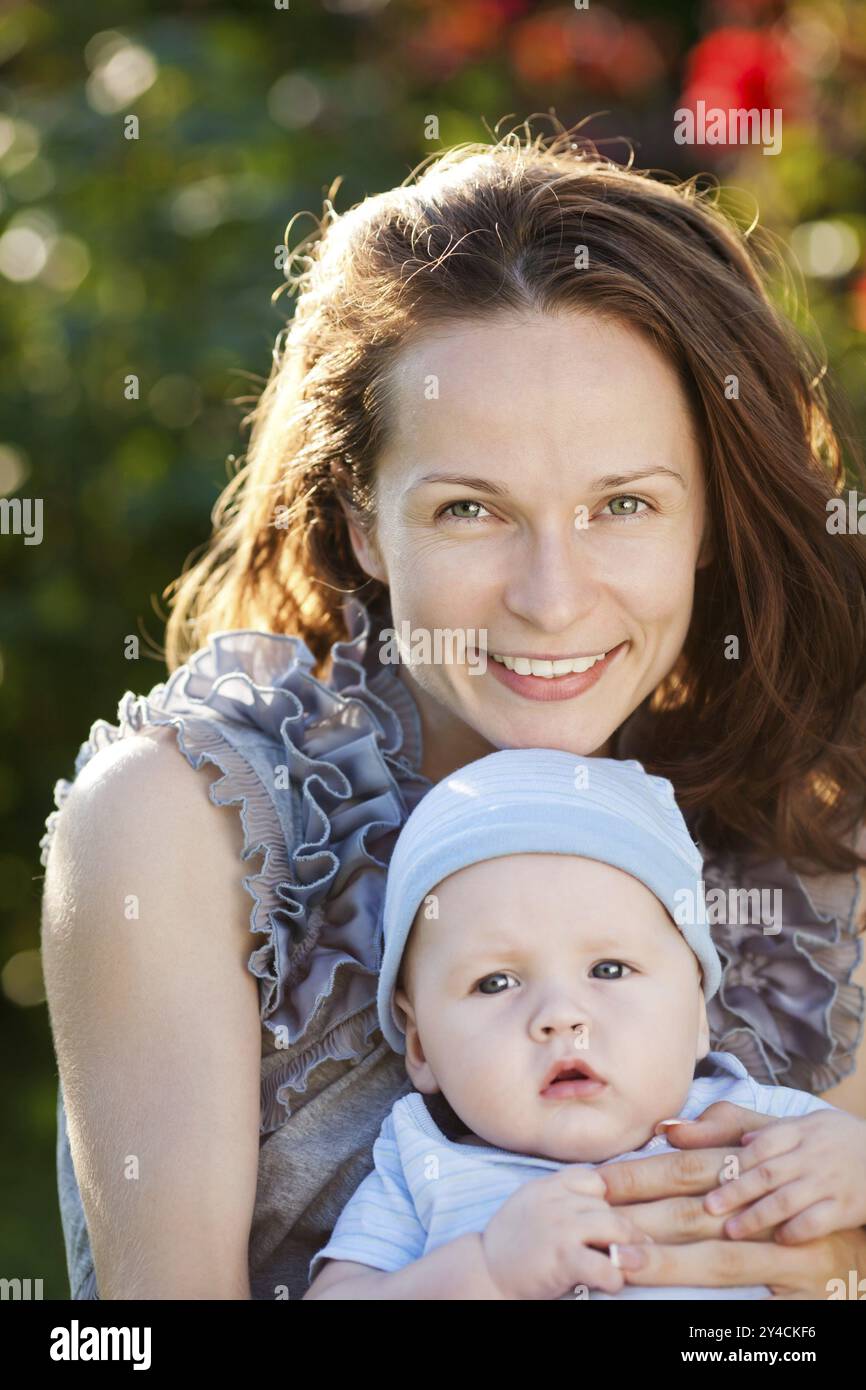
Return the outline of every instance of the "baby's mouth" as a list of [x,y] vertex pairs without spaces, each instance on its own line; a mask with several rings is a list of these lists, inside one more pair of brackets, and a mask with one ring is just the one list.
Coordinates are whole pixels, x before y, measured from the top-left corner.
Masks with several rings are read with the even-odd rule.
[[606,1089],[607,1083],[589,1065],[569,1059],[554,1063],[548,1072],[540,1093],[542,1097],[563,1100],[573,1098],[589,1098],[600,1094]]

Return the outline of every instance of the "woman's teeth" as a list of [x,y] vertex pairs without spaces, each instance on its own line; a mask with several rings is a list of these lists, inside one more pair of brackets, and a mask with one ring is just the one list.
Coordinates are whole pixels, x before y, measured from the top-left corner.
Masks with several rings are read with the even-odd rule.
[[500,656],[492,652],[493,659],[505,665],[510,670],[522,675],[530,675],[548,679],[571,673],[581,673],[587,671],[597,662],[603,659],[606,653],[588,657],[552,661],[548,660],[535,660],[521,657],[515,658]]

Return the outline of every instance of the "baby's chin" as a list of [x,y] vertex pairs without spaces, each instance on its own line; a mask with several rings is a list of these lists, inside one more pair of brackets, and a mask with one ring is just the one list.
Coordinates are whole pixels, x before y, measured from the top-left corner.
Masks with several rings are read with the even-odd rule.
[[596,1114],[578,1115],[573,1112],[565,1116],[561,1114],[539,1125],[538,1130],[531,1135],[514,1133],[509,1141],[501,1137],[488,1141],[492,1146],[531,1157],[544,1158],[564,1163],[600,1163],[640,1149],[653,1137],[653,1125],[644,1121],[636,1122],[633,1126],[611,1125],[610,1120]]

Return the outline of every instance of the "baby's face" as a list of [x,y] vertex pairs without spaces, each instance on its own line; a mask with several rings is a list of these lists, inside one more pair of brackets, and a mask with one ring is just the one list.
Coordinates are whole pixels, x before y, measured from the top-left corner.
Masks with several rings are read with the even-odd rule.
[[[439,918],[428,905],[419,910],[405,963],[407,989],[398,990],[395,1001],[407,1013],[406,1058],[410,1078],[421,1093],[441,1091],[467,1128],[492,1146],[569,1162],[596,1162],[642,1147],[660,1119],[676,1117],[687,1095],[697,1059],[707,1054],[709,1042],[699,963],[654,893],[631,875],[597,861],[565,855],[532,853],[490,859],[461,870],[440,883],[432,896]],[[547,1083],[553,1068],[559,1063],[592,1069],[597,1081]]]

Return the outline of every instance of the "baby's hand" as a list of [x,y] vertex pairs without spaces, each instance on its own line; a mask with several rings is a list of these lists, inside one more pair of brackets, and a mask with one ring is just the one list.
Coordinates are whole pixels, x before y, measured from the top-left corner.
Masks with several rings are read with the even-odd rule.
[[806,1242],[866,1224],[866,1122],[841,1110],[820,1110],[805,1116],[775,1121],[741,1138],[740,1176],[721,1185],[705,1196],[704,1205],[714,1215],[742,1209],[724,1224],[725,1235],[733,1239],[746,1238],[776,1226],[775,1239],[786,1244]]
[[547,1176],[527,1181],[500,1206],[482,1234],[482,1247],[491,1278],[505,1299],[524,1300],[557,1299],[580,1284],[617,1294],[626,1281],[605,1250],[612,1243],[642,1242],[650,1239],[623,1211],[610,1207],[605,1199],[606,1186],[596,1169],[571,1164]]

